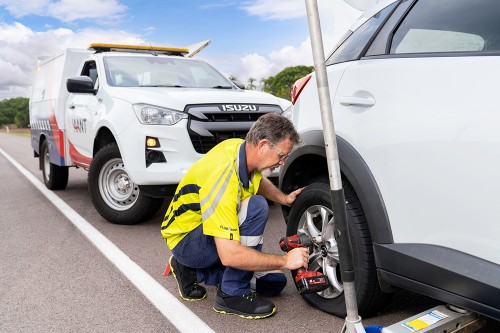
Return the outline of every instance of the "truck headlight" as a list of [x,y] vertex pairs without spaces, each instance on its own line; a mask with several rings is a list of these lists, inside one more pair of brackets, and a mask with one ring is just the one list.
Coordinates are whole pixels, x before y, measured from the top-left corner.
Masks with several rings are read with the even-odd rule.
[[152,105],[144,104],[134,104],[133,106],[137,117],[142,124],[155,125],[173,125],[183,119],[187,119],[189,117],[186,113]]

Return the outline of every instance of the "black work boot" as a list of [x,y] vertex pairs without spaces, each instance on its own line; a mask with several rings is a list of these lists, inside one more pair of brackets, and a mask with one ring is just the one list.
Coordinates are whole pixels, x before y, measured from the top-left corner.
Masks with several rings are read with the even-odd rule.
[[169,264],[172,272],[177,282],[178,286],[179,293],[182,299],[189,301],[196,301],[204,299],[206,296],[206,289],[197,283],[196,271],[190,268],[183,265],[176,260],[174,256],[171,256],[169,260]]
[[256,293],[252,292],[248,294],[240,296],[231,296],[223,293],[219,285],[217,292],[216,300],[213,308],[217,312],[223,314],[231,314],[248,319],[259,319],[268,317],[272,315],[276,312],[276,307],[272,302],[258,297]]

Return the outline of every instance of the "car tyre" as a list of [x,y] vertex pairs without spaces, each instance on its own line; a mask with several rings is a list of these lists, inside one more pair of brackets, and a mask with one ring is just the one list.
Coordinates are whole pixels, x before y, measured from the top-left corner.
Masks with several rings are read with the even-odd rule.
[[58,190],[65,189],[67,185],[68,181],[68,167],[64,166],[59,166],[52,163],[50,161],[49,145],[47,140],[44,140],[42,144],[40,157],[41,159],[41,166],[44,183],[47,188],[51,190]]
[[[384,294],[379,287],[374,259],[372,243],[366,219],[359,201],[350,183],[344,182],[344,193],[347,204],[346,211],[354,262],[356,296],[358,301],[358,311],[361,316],[368,316],[376,314],[385,304],[388,294]],[[322,232],[323,221],[329,221],[332,216],[330,187],[324,183],[314,183],[307,186],[298,197],[292,207],[288,218],[287,231],[288,236],[300,233],[305,233],[311,236],[316,236]],[[312,294],[304,294],[303,298],[313,306],[325,312],[341,317],[346,317],[345,299],[343,291],[336,239],[330,239],[328,246],[328,256],[321,246],[316,244],[310,254],[309,269],[323,272],[329,279],[331,287],[324,291]],[[292,275],[295,279],[296,271],[292,271]]]
[[127,225],[139,223],[153,216],[158,210],[163,203],[163,199],[149,197],[140,192],[139,186],[130,179],[124,164],[118,147],[116,143],[111,143],[98,151],[92,161],[89,171],[88,177],[89,193],[94,206],[101,216],[110,222],[116,224]]

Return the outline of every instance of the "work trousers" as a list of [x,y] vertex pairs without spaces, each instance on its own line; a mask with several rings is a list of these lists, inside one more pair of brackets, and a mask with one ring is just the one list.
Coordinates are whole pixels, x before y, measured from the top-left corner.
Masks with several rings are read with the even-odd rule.
[[[282,271],[260,272],[247,271],[223,266],[219,258],[214,238],[203,234],[201,225],[182,239],[172,251],[175,258],[183,265],[196,269],[198,282],[203,282],[207,285],[220,285],[223,292],[229,295],[236,296],[247,294],[253,289],[258,293],[264,296],[274,296],[279,294],[286,285],[286,276]],[[263,234],[269,214],[269,209],[266,199],[258,194],[247,198],[241,202],[240,209],[238,213],[240,238],[240,243],[261,252],[263,241]]]

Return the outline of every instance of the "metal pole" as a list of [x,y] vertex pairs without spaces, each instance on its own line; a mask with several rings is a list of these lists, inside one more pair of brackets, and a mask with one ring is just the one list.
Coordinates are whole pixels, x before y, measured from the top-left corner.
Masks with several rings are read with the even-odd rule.
[[345,205],[345,199],[342,185],[337,146],[326,67],[317,0],[305,0],[314,62],[324,137],[330,184],[333,218],[323,230],[323,237],[327,237],[332,234],[336,225],[336,231],[335,236],[338,246],[341,270],[347,314],[342,332],[353,333],[364,333],[365,331],[361,323],[361,319],[358,312],[355,289],[352,251],[350,246]]

